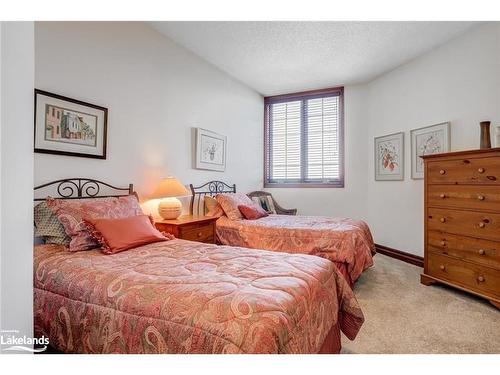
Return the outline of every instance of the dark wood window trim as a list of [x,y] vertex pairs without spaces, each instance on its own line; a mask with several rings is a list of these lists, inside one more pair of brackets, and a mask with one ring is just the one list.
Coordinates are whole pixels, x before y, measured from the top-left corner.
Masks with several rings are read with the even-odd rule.
[[[344,145],[344,87],[336,87],[332,88],[322,89],[265,97],[264,98],[264,187],[271,188],[343,188],[345,172]],[[339,95],[339,132],[338,136],[339,142],[339,178],[337,181],[325,182],[311,180],[306,182],[301,181],[277,182],[269,182],[270,154],[270,148],[269,119],[271,115],[269,112],[269,104],[273,104],[295,100],[311,99],[331,96],[334,95]],[[301,158],[304,158],[305,153],[301,153]],[[303,132],[305,127],[301,127]],[[304,109],[301,115],[303,116]]]

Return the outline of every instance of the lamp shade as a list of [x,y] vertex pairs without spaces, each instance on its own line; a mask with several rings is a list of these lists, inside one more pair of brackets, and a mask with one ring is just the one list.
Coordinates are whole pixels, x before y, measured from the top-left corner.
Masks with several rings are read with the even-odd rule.
[[158,186],[152,194],[150,198],[152,199],[161,198],[178,197],[190,195],[188,191],[178,180],[173,177],[168,177],[160,181]]

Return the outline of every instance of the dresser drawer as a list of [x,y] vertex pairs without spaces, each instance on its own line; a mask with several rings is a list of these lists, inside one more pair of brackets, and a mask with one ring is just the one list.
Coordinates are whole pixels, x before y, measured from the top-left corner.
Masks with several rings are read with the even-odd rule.
[[444,255],[448,255],[494,268],[500,269],[500,242],[491,241],[468,237],[433,231],[429,231],[427,238],[427,247],[428,251]]
[[500,163],[498,157],[485,157],[481,158],[467,158],[442,161],[429,161],[427,164],[427,171],[428,183],[433,184],[484,184],[500,186]]
[[480,266],[475,264],[462,261],[448,256],[429,253],[427,261],[427,271],[429,275],[458,285],[482,293],[495,296],[496,298],[500,297],[500,271]]
[[488,213],[480,213],[476,212],[447,209],[433,208],[428,208],[427,213],[427,229],[432,230],[455,234],[468,236],[496,241],[500,241],[500,214]]
[[158,230],[168,232],[174,235],[176,238],[193,241],[209,243],[215,243],[215,236],[214,229],[217,218],[194,215],[185,215],[176,219],[170,220],[164,220],[154,223]]
[[427,192],[428,206],[437,206],[455,208],[464,208],[480,210],[495,211],[500,212],[500,186],[483,186],[478,185],[474,186],[470,185],[428,185]]
[[180,235],[182,239],[195,241],[202,242],[214,242],[214,235],[213,224],[211,223],[202,226],[198,226],[182,228]]

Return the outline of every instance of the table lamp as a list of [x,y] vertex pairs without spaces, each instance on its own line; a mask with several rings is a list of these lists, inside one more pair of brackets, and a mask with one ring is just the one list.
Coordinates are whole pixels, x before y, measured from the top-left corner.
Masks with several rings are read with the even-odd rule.
[[160,198],[161,200],[158,207],[158,211],[161,217],[166,220],[178,218],[182,211],[182,204],[177,197],[190,195],[188,191],[178,180],[173,177],[168,177],[161,180],[161,181],[156,189],[153,193],[150,198],[155,199]]

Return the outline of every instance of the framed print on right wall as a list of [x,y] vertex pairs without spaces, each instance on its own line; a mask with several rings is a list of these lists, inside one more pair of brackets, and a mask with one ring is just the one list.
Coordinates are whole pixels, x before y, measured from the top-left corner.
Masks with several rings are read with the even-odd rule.
[[392,134],[375,138],[375,142],[374,149],[375,153],[374,157],[375,161],[375,181],[393,181],[404,180],[404,133],[402,132]]
[[423,160],[420,156],[446,152],[450,151],[450,122],[446,122],[417,129],[411,130],[411,179],[424,179],[424,165]]

